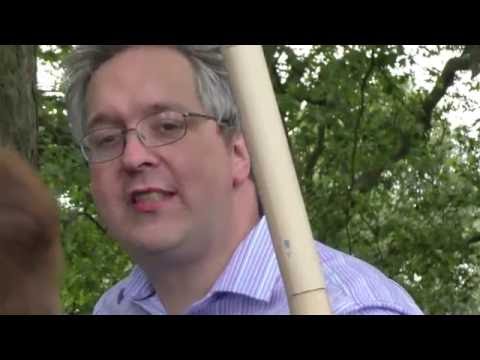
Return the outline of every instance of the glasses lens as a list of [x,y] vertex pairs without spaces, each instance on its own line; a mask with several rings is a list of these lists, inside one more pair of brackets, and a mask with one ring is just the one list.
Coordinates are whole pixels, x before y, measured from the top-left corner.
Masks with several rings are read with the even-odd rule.
[[124,136],[121,129],[103,129],[101,130],[97,130],[88,135],[84,140],[82,146],[85,155],[90,162],[101,162],[111,160],[118,156],[122,153],[124,144],[123,144]]
[[179,140],[185,135],[186,129],[185,117],[181,114],[176,112],[164,112],[148,117],[139,124],[138,129],[142,139],[146,146],[160,146],[170,144]]
[[[141,121],[137,127],[137,135],[144,145],[148,147],[155,147],[167,145],[177,142],[185,136],[187,129],[185,117],[183,114],[176,112],[163,112],[148,117]],[[85,157],[89,162],[94,163],[106,162],[121,156],[125,146],[125,130],[112,128],[110,129],[103,129],[94,131],[85,137],[81,144],[82,151]]]

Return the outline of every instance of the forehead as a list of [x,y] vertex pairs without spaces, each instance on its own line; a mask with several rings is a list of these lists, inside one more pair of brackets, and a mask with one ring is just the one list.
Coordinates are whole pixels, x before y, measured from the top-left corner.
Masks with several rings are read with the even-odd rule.
[[194,110],[199,110],[200,103],[196,91],[194,71],[192,66],[188,59],[175,49],[163,46],[140,46],[125,50],[100,66],[93,75],[88,85],[86,94],[87,116],[88,123],[99,114],[108,114],[114,116],[140,116],[143,109],[150,107],[154,104],[179,104]]

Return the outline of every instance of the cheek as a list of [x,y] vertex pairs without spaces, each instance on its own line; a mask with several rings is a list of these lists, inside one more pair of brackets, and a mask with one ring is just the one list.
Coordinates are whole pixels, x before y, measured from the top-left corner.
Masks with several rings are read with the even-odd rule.
[[194,152],[195,156],[183,161],[182,165],[179,168],[179,174],[178,179],[183,179],[183,183],[184,189],[192,195],[200,198],[211,197],[217,197],[219,193],[223,194],[230,189],[232,184],[231,167],[231,163],[224,149],[219,147],[203,146],[201,151]]

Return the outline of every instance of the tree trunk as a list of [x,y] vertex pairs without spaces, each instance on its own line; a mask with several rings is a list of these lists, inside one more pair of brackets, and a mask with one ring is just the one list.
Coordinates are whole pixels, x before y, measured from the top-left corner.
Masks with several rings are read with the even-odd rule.
[[37,153],[37,106],[35,94],[36,90],[36,45],[0,45],[0,146],[12,148],[17,150],[36,167],[38,158]]

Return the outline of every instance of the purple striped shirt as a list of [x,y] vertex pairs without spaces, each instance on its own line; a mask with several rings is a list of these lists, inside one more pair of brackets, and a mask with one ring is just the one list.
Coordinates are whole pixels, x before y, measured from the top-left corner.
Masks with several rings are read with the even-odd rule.
[[[186,314],[191,315],[228,315],[253,314],[266,315],[281,314],[285,315],[289,313],[286,294],[265,217],[252,230],[245,240],[240,244],[226,268],[205,298],[192,305]],[[369,264],[319,243],[315,246],[321,258],[329,299],[333,313],[339,315],[400,314],[404,315],[423,314],[404,289]],[[94,311],[95,315],[149,315],[162,315],[166,312],[145,273],[137,265],[128,277],[118,283],[103,295],[96,305]]]

